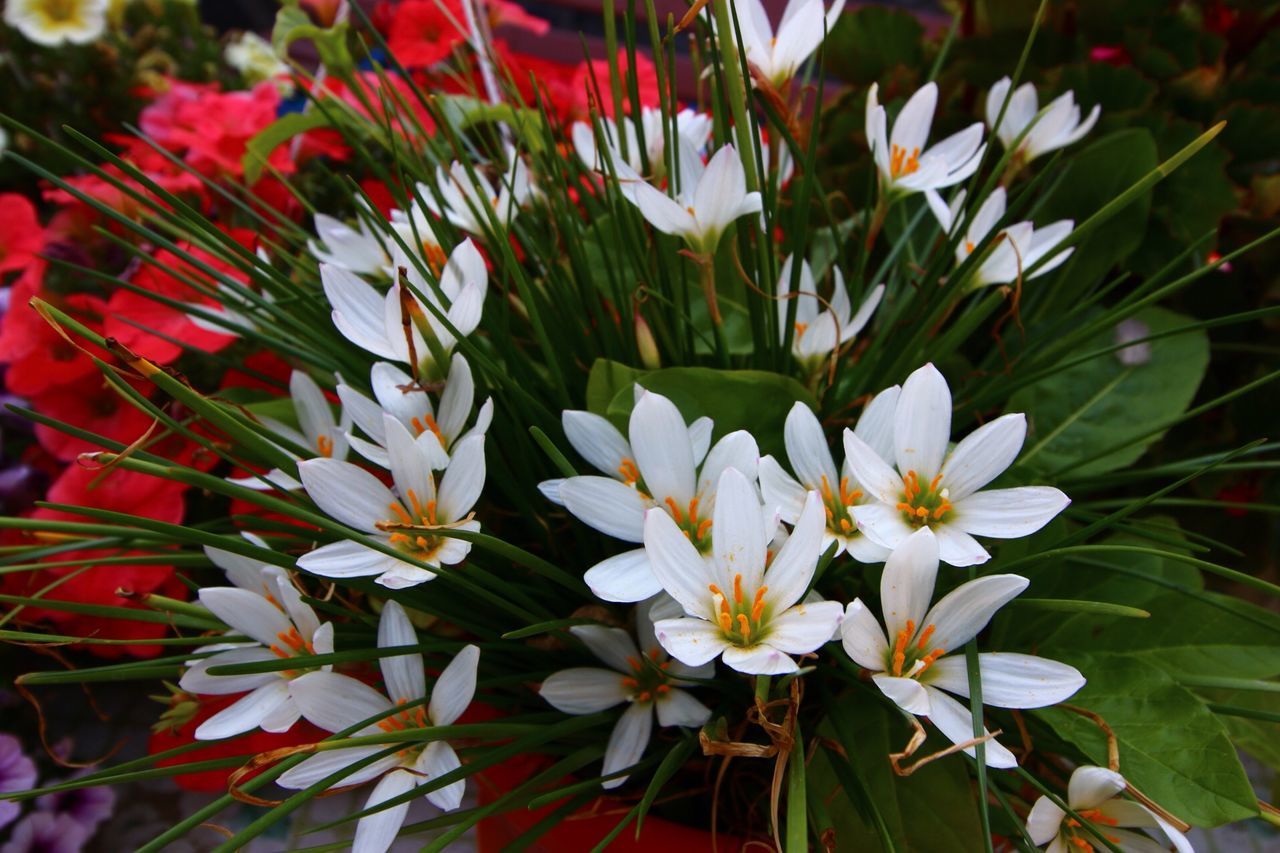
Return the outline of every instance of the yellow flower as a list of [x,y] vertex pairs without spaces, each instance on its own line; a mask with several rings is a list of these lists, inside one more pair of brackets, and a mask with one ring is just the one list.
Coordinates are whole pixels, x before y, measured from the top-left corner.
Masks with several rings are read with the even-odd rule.
[[75,44],[88,44],[99,38],[105,30],[109,0],[8,0],[5,6],[4,22],[17,30],[28,40],[47,47],[56,47],[68,42]]

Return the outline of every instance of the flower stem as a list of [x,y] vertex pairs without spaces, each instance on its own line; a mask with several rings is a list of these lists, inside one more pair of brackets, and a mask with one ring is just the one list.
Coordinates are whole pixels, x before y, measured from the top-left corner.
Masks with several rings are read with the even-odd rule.
[[717,359],[721,367],[727,368],[729,364],[729,357],[727,340],[723,325],[723,319],[719,309],[716,287],[714,254],[710,254],[699,259],[701,283],[713,329]]
[[726,95],[733,119],[738,151],[743,164],[748,191],[758,191],[760,187],[755,161],[755,146],[752,126],[746,106],[747,92],[737,45],[737,32],[729,7],[729,0],[711,0],[716,24],[716,35],[721,53]]

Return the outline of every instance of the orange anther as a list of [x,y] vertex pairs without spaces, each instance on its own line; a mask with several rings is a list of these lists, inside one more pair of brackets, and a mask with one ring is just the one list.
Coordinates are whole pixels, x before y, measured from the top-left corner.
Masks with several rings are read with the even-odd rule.
[[623,677],[621,680],[623,687],[629,689],[634,689],[640,685],[637,679],[632,677]]
[[753,622],[759,622],[766,604],[764,597],[768,590],[768,586],[762,586],[757,591],[753,603],[751,614],[751,618]]
[[683,518],[679,508],[673,498],[667,497],[664,501],[677,524],[683,524]]
[[326,435],[319,435],[316,440],[317,450],[321,456],[327,458],[332,457],[334,449],[334,443],[333,439]]
[[737,617],[740,631],[744,641],[749,641],[751,630],[750,622],[745,614],[739,613]]
[[695,496],[695,497],[691,499],[688,510],[689,514],[689,521],[692,525],[697,522],[698,509],[699,503],[699,498]]
[[708,518],[700,522],[696,532],[696,536],[699,540],[704,539],[708,531],[712,525],[712,519]]
[[934,632],[936,627],[934,624],[929,624],[922,631],[918,641],[917,647],[922,650],[926,648],[926,644]]
[[742,575],[739,573],[734,576],[733,588],[734,590],[734,602],[740,605],[743,601],[742,584]]

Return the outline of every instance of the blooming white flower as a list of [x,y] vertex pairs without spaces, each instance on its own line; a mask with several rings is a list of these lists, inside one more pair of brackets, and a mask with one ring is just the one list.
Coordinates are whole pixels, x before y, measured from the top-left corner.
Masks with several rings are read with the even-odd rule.
[[[321,263],[363,275],[376,275],[391,272],[391,260],[385,239],[371,228],[365,217],[372,215],[361,197],[355,203],[364,209],[364,213],[357,215],[354,227],[334,217],[321,213],[315,214],[314,224],[318,240],[308,240],[308,251]],[[393,211],[393,217],[400,211]]]
[[[467,644],[444,669],[431,689],[429,705],[420,704],[427,697],[423,660],[419,653],[384,657],[379,661],[387,696],[355,678],[331,672],[310,673],[294,681],[295,699],[307,720],[327,731],[339,733],[375,716],[382,718],[354,732],[353,737],[419,730],[452,725],[470,704],[475,694],[479,648]],[[423,745],[403,740],[404,749],[354,770],[334,786],[356,785],[381,777],[364,806],[369,809],[462,767],[455,750],[444,740],[432,740]],[[355,763],[386,750],[386,743],[321,751],[281,774],[276,783],[290,789],[303,789]],[[382,853],[391,846],[408,812],[408,800],[360,819],[352,846],[353,853]],[[378,631],[378,647],[385,648],[417,644],[417,638],[409,619],[397,601],[388,601],[384,606]],[[446,811],[458,808],[466,791],[464,778],[425,793],[429,802]]]
[[852,508],[854,519],[869,539],[894,550],[919,527],[930,527],[938,539],[942,560],[955,567],[984,563],[991,555],[972,537],[1017,538],[1033,534],[1071,503],[1060,490],[1043,485],[979,491],[1003,472],[1016,459],[1025,438],[1026,424],[1023,413],[1006,414],[980,427],[948,451],[952,403],[947,382],[931,363],[913,371],[901,390],[894,416],[894,452],[896,467],[887,463],[879,454],[850,429],[843,434],[847,460],[856,480],[877,501]]
[[109,0],[6,0],[4,12],[5,24],[18,30],[26,39],[46,47],[56,47],[66,43],[86,45],[102,36],[106,29]]
[[[409,364],[429,378],[443,369],[424,335],[432,335],[439,351],[446,356],[452,352],[457,340],[452,332],[415,296],[407,292],[402,296],[402,286],[398,281],[384,294],[348,270],[329,264],[320,264],[321,276],[326,296],[331,304],[333,323],[348,340],[379,357],[395,362]],[[488,278],[483,258],[470,240],[465,240],[452,251],[439,280],[439,294],[419,276],[414,285],[464,338],[475,330],[481,319]],[[411,268],[407,273],[412,282],[418,271]],[[408,330],[404,321],[406,311],[410,314]]]
[[976,171],[985,150],[982,123],[977,123],[925,149],[937,102],[937,85],[931,82],[914,93],[898,114],[890,135],[887,130],[887,117],[885,109],[878,101],[878,84],[873,84],[868,92],[866,106],[866,134],[880,177],[882,191],[886,194],[919,192],[953,185],[968,178]]
[[[828,307],[822,307],[817,294],[817,287],[808,262],[802,259],[797,292],[793,335],[791,348],[793,356],[811,371],[832,351],[852,340],[863,329],[878,306],[885,289],[883,284],[873,288],[854,316],[842,272],[833,268],[833,291]],[[790,255],[783,264],[777,286],[780,331],[785,335],[794,258]]]
[[[256,415],[258,421],[272,432],[296,446],[312,450],[318,457],[342,460],[346,458],[348,449],[346,434],[351,425],[350,417],[345,411],[339,419],[335,419],[333,410],[317,383],[306,373],[294,369],[290,377],[290,395],[299,424],[300,431],[266,415]],[[274,488],[287,491],[303,488],[300,482],[279,469],[272,469],[266,474],[227,479],[231,483],[259,491],[268,491]],[[280,448],[298,461],[302,458],[285,448]]]
[[300,712],[290,693],[293,680],[315,668],[301,668],[246,675],[213,675],[207,671],[213,667],[333,652],[333,623],[321,623],[313,609],[302,601],[301,596],[283,570],[225,551],[206,547],[208,557],[227,572],[235,587],[209,587],[199,590],[199,602],[230,627],[253,642],[220,644],[204,648],[218,653],[194,662],[181,678],[178,686],[191,693],[224,695],[245,692],[244,696],[203,722],[195,731],[196,740],[216,740],[259,728],[269,732],[285,732],[298,720]]
[[[483,489],[485,477],[484,436],[474,435],[456,444],[438,490],[430,466],[438,443],[429,432],[414,438],[395,416],[385,415],[384,419],[389,465],[396,489],[395,494],[372,474],[355,465],[330,459],[313,459],[299,464],[300,476],[308,495],[327,515],[403,553],[409,558],[434,566],[458,564],[470,551],[470,542],[436,534],[432,530],[445,528],[476,532],[481,526],[469,513]],[[435,573],[352,540],[343,540],[323,546],[300,557],[297,566],[313,574],[336,578],[375,576],[378,583],[396,590],[434,580]]]
[[754,484],[740,471],[731,467],[721,473],[711,533],[711,560],[706,559],[669,515],[654,508],[645,516],[644,541],[652,569],[665,590],[682,606],[686,616],[656,621],[655,629],[659,642],[676,660],[697,667],[720,656],[729,667],[748,674],[777,674],[797,671],[798,665],[789,655],[808,654],[830,640],[841,619],[842,606],[836,602],[821,601],[802,603],[820,557],[824,530],[824,510],[818,492],[809,492],[793,531],[770,561],[767,548],[777,524],[775,514],[760,503]]
[[[724,435],[706,454],[699,469],[698,460],[706,443],[695,449],[694,429],[686,424],[678,409],[668,398],[641,389],[629,422],[630,445],[618,444],[598,423],[580,419],[600,442],[598,458],[586,457],[603,469],[621,452],[629,450],[608,477],[588,475],[567,478],[558,482],[557,497],[570,513],[598,531],[628,542],[643,543],[646,511],[655,507],[668,515],[696,551],[706,553],[711,546],[712,518],[721,472],[733,466],[755,480],[759,454],[754,438],[742,430]],[[662,588],[643,547],[605,559],[587,571],[583,578],[597,596],[607,601],[636,602],[655,596]]]
[[[1140,803],[1124,800],[1119,796],[1127,787],[1122,775],[1109,769],[1093,766],[1080,766],[1074,770],[1068,783],[1067,805],[1124,853],[1157,853],[1168,850],[1169,843],[1180,853],[1194,853],[1192,845],[1180,831],[1163,818]],[[1027,819],[1026,830],[1032,841],[1039,845],[1048,844],[1048,853],[1068,853],[1072,851],[1091,851],[1096,849],[1094,837],[1050,799],[1042,796],[1036,800]],[[1144,834],[1129,832],[1129,828],[1156,829],[1166,837],[1167,843],[1159,843]]]
[[426,389],[393,364],[382,362],[376,363],[371,370],[370,380],[376,402],[342,382],[336,388],[345,413],[371,440],[362,439],[348,432],[346,437],[352,448],[371,462],[385,468],[389,467],[383,414],[391,414],[416,437],[430,433],[436,440],[435,448],[427,447],[432,453],[431,468],[438,470],[447,467],[450,449],[460,440],[470,435],[484,435],[492,420],[493,401],[489,397],[479,409],[474,426],[467,430],[474,402],[475,388],[469,362],[459,353],[454,353],[446,383],[440,396],[438,414],[434,408]]
[[509,168],[496,186],[477,170],[469,171],[462,163],[454,161],[447,171],[442,167],[437,169],[436,190],[424,184],[418,184],[419,195],[432,213],[451,222],[457,227],[478,238],[483,238],[491,232],[494,218],[500,227],[507,227],[523,204],[534,194],[527,167],[514,150],[508,149]]
[[[606,156],[609,163],[624,162],[638,174],[644,170],[644,160],[641,156],[640,132],[643,131],[645,152],[649,164],[651,177],[655,180],[665,177],[666,169],[664,124],[666,120],[661,110],[644,106],[639,123],[627,116],[619,122],[605,116],[599,119],[606,144],[604,151],[599,150],[592,125],[587,122],[575,122],[571,130],[571,136],[577,155],[588,167],[601,172],[607,171]],[[701,151],[706,145],[712,130],[711,116],[685,108],[676,114],[676,134],[688,142],[694,152]],[[621,153],[625,142],[626,157]]]
[[[822,546],[823,552],[833,542],[837,543],[836,556],[847,551],[854,559],[867,563],[884,562],[890,550],[871,540],[860,532],[850,513],[850,507],[872,500],[859,486],[847,462],[838,472],[820,423],[805,403],[797,402],[789,413],[784,425],[784,438],[788,460],[798,480],[787,473],[772,455],[760,459],[759,473],[761,490],[766,503],[778,507],[783,521],[793,525],[797,523],[809,492],[816,492],[821,496],[826,516],[826,526]],[[892,426],[899,388],[895,385],[877,395],[866,407],[855,427],[856,434],[886,460],[892,457]]]
[[[884,568],[880,588],[884,629],[859,598],[849,604],[840,627],[843,648],[856,663],[873,673],[872,681],[904,711],[927,718],[956,745],[974,740],[974,722],[970,710],[942,691],[969,697],[968,672],[964,655],[955,653],[986,626],[996,611],[1028,586],[1028,579],[1015,575],[991,575],[961,584],[930,608],[939,564],[938,540],[928,528],[920,528],[893,551]],[[1005,653],[983,653],[978,656],[984,704],[1005,708],[1039,708],[1063,701],[1081,688],[1086,679],[1072,666],[1029,655]],[[988,741],[985,747],[987,765],[1000,768],[1016,766],[1016,758],[998,742]]]
[[[563,670],[548,677],[539,688],[539,694],[558,710],[574,715],[591,714],[625,703],[631,704],[617,722],[607,744],[603,762],[602,776],[633,766],[642,757],[650,738],[655,712],[659,726],[701,727],[709,718],[711,711],[679,685],[689,686],[685,678],[709,678],[713,673],[713,665],[690,667],[678,661],[672,661],[657,643],[646,605],[637,609],[637,630],[643,653],[625,630],[596,625],[574,626],[569,629],[593,654],[611,668],[580,667]],[[604,781],[601,786],[606,789],[618,787],[627,780],[625,776]]]
[[228,42],[224,50],[224,57],[228,65],[240,72],[250,86],[272,78],[290,73],[289,67],[277,56],[271,43],[254,32],[243,32]]
[[[1006,76],[991,87],[986,102],[986,122],[1005,148],[1009,148],[1023,131],[1030,127],[1014,154],[1023,164],[1047,152],[1066,147],[1082,139],[1095,125],[1100,113],[1100,105],[1095,105],[1087,117],[1081,122],[1081,109],[1075,102],[1074,92],[1068,91],[1051,102],[1037,121],[1039,111],[1037,94],[1034,85],[1030,82],[1020,85],[1010,96],[1011,79]],[[1009,101],[998,127],[996,123],[1007,96]]]
[[[1071,233],[1075,223],[1071,220],[1060,220],[1037,230],[1032,222],[1024,221],[1003,227],[986,258],[973,273],[972,287],[1016,282],[1019,277],[1036,278],[1058,267],[1070,257],[1075,248],[1063,249],[1027,276],[1025,272],[1056,249]],[[1004,188],[998,186],[988,197],[968,221],[964,240],[958,243],[955,250],[957,265],[964,262],[987,237],[1006,214],[1006,194]],[[964,223],[960,213],[967,194],[961,189],[948,207],[934,190],[927,190],[925,196],[931,210],[946,234]]]
[[844,0],[836,0],[829,9],[824,10],[823,0],[789,0],[775,34],[764,3],[759,0],[739,0],[734,5],[747,61],[758,69],[761,75],[776,87],[782,88],[793,78],[799,68],[819,46],[827,33],[835,26],[844,7]]
[[706,256],[712,256],[724,231],[739,218],[763,210],[760,192],[747,192],[744,166],[733,145],[722,146],[705,166],[689,141],[681,137],[679,141],[679,175],[668,182],[674,198],[652,186],[625,163],[616,163],[620,192],[637,207],[644,217],[657,231],[681,237],[694,251]]

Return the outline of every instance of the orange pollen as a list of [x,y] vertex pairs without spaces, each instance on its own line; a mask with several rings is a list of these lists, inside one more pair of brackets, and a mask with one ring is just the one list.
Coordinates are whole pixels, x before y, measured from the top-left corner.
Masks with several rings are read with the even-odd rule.
[[691,499],[688,510],[689,514],[689,521],[691,525],[698,521],[698,512],[699,498],[695,497]]
[[842,532],[847,534],[852,533],[853,529],[853,524],[849,519],[845,518],[840,520],[840,525]]
[[925,649],[928,641],[934,632],[936,627],[934,624],[928,624],[921,633],[916,647],[921,650]]
[[421,246],[424,259],[427,265],[438,278],[447,261],[447,257],[442,247],[434,243],[424,241]]
[[664,683],[657,686],[654,690],[659,694],[665,694],[670,692],[671,688],[669,685]]
[[1105,815],[1098,809],[1090,809],[1078,812],[1081,817],[1093,823],[1109,826],[1117,826],[1118,822],[1116,819]]
[[650,691],[646,690],[638,694],[637,700],[641,702],[646,702],[651,700],[652,696]]
[[[427,727],[426,708],[422,706],[418,706],[411,710],[407,709],[398,711],[395,715],[385,718],[377,723],[382,730],[388,732],[406,730],[412,728],[423,728]],[[406,704],[406,700],[402,699],[397,704],[402,705]]]
[[809,323],[797,322],[795,324],[796,338],[799,339],[806,333]]
[[623,677],[621,680],[622,685],[626,688],[631,689],[637,688],[639,684],[638,679],[631,677]]
[[656,647],[649,650],[648,656],[652,661],[657,662],[661,652],[659,648]]
[[696,537],[699,539],[704,539],[712,524],[712,519],[705,519],[699,523],[696,533]]
[[908,154],[907,150],[895,144],[891,146],[890,167],[891,177],[896,178],[911,174],[919,170],[919,159],[920,150],[917,146]]
[[403,506],[397,501],[388,504],[391,513],[403,524],[412,524],[413,520]]
[[768,586],[762,586],[757,591],[753,603],[751,614],[752,621],[759,623],[766,604],[764,597],[768,590]]
[[633,486],[640,481],[640,475],[635,462],[628,458],[624,458],[618,467],[617,472],[622,478],[624,483]]
[[740,573],[734,575],[734,600],[736,604],[741,604],[743,601],[742,584],[742,576]]
[[679,508],[673,498],[668,497],[663,501],[669,509],[674,519],[677,523],[682,525],[684,523],[682,515]]
[[915,630],[915,624],[912,620],[908,620],[905,627],[899,631],[896,637],[892,661],[892,675],[898,677],[902,675],[902,668],[905,661],[905,654],[908,643]]
[[945,650],[941,648],[936,648],[923,657],[920,661],[922,665],[915,673],[917,677],[932,665],[938,658],[945,654]]
[[328,458],[332,457],[334,449],[334,443],[333,439],[325,435],[319,435],[316,440],[317,450],[322,457]]
[[282,632],[277,634],[279,645],[272,645],[268,648],[278,657],[287,658],[305,652],[309,654],[315,654],[314,649],[310,643],[302,638],[296,627],[291,627],[288,632]]
[[438,439],[442,446],[446,446],[446,441],[434,417],[430,414],[425,414],[420,419],[417,415],[411,419],[411,425],[413,428],[416,436],[420,435],[428,431],[432,432]]
[[972,241],[965,241],[965,250],[966,254],[972,253],[974,251],[975,245]]
[[744,641],[749,641],[751,630],[750,623],[746,614],[739,613],[737,617],[741,634],[742,634]]

